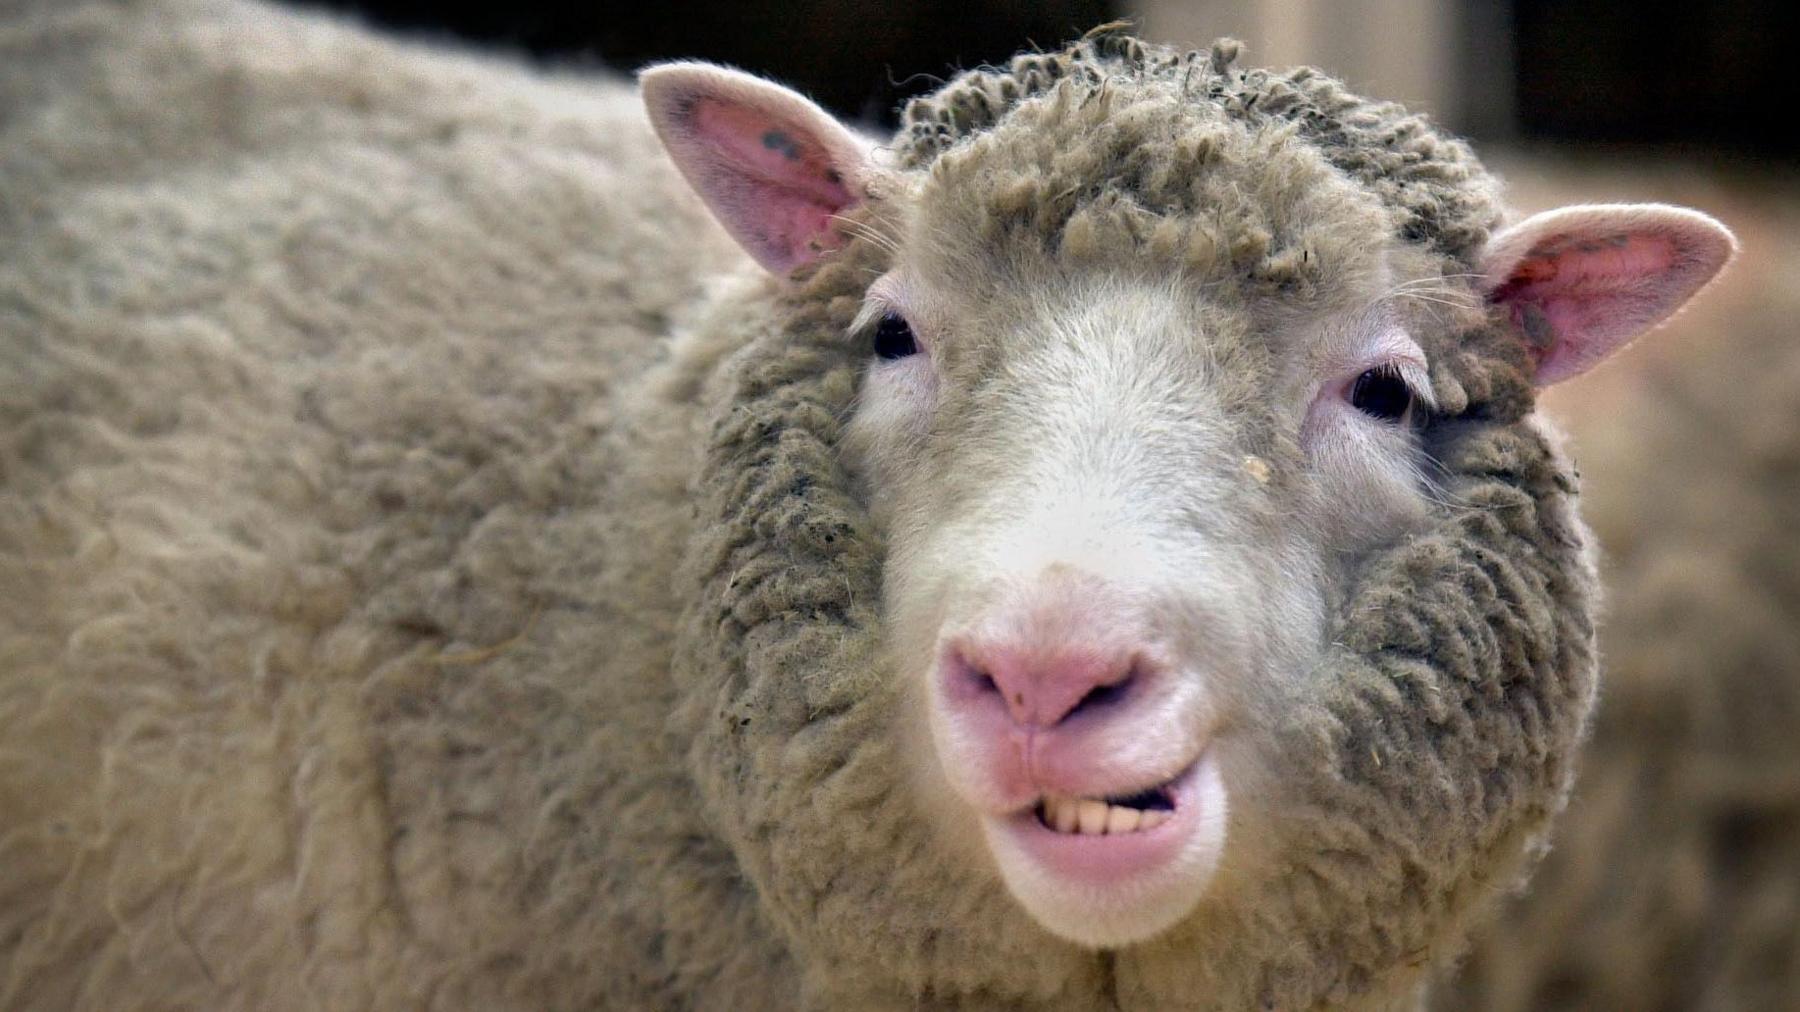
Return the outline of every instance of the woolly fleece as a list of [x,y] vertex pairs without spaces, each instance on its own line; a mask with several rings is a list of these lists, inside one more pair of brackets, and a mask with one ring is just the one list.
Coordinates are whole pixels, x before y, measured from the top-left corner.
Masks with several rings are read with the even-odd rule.
[[[1054,940],[1024,917],[988,869],[943,861],[895,771],[892,685],[879,663],[881,539],[834,451],[867,355],[845,331],[882,249],[859,240],[786,286],[760,277],[704,214],[660,155],[629,90],[396,45],[317,18],[220,0],[43,5],[0,23],[0,596],[0,1004],[9,1007],[788,1007],[1395,1007],[1413,1002],[1424,966],[1452,950],[1467,918],[1517,874],[1561,803],[1594,686],[1592,581],[1569,470],[1526,416],[1533,402],[1518,338],[1478,313],[1424,336],[1439,408],[1424,434],[1452,502],[1427,532],[1376,552],[1336,621],[1332,670],[1272,728],[1298,808],[1282,813],[1285,869],[1143,946],[1097,954]],[[1018,216],[999,230],[1053,258],[1127,254],[1232,282],[1245,300],[1328,290],[1354,227],[1377,221],[1454,285],[1499,217],[1493,184],[1465,148],[1394,106],[1363,102],[1318,74],[1237,70],[1231,46],[1183,56],[1103,34],[1069,49],[966,75],[912,108],[895,153],[906,171],[950,173],[1044,143],[1104,153],[1060,167],[1087,182],[1066,199],[984,172],[970,206],[1007,198]],[[1182,178],[1261,197],[1202,223]],[[1312,228],[1298,180],[1348,195]],[[1214,155],[1256,145],[1293,177]]]

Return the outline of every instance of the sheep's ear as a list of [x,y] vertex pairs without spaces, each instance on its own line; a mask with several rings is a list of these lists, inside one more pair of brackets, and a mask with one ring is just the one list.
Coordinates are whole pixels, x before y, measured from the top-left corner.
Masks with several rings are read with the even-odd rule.
[[1581,374],[1645,332],[1669,318],[1718,273],[1738,248],[1732,233],[1713,218],[1692,210],[1659,204],[1575,205],[1538,214],[1495,234],[1483,254],[1482,267],[1489,301],[1504,306],[1537,359],[1535,382],[1542,387]]
[[844,242],[833,217],[861,202],[868,177],[871,143],[859,138],[806,98],[788,89],[732,69],[686,61],[650,67],[639,74],[641,91],[652,125],[678,168],[731,236],[768,270],[782,275]]

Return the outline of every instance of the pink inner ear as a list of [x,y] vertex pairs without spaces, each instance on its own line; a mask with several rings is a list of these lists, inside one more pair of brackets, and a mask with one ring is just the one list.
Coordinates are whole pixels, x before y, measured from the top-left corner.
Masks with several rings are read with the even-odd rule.
[[1665,316],[1688,292],[1672,280],[1680,257],[1677,243],[1667,235],[1650,232],[1606,236],[1578,235],[1558,237],[1540,243],[1513,267],[1508,280],[1492,292],[1491,299],[1510,306],[1513,321],[1526,335],[1539,359],[1538,382],[1548,383],[1583,372]]
[[690,110],[692,127],[699,141],[715,150],[717,160],[705,167],[706,188],[728,226],[771,268],[784,271],[816,257],[820,251],[841,245],[842,239],[833,226],[832,217],[855,202],[855,197],[832,162],[831,154],[809,134],[756,109],[704,96],[696,100]]

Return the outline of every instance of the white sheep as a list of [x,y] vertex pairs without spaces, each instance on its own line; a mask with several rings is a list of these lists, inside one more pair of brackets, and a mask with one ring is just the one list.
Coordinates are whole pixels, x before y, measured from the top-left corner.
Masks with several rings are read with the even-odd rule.
[[231,0],[172,0],[157,5],[41,4],[0,27],[0,759],[0,1005],[8,1008],[547,1007],[1396,1007],[1414,1002],[1426,967],[1522,868],[1562,801],[1594,687],[1591,571],[1568,468],[1532,418],[1533,388],[1578,374],[1682,305],[1728,258],[1731,237],[1704,215],[1661,206],[1569,208],[1502,227],[1494,184],[1462,144],[1316,74],[1236,69],[1232,45],[1182,56],[1112,33],[961,77],[914,105],[894,142],[865,141],[792,92],[740,73],[688,63],[644,74],[645,119],[627,88],[402,47],[327,21]]

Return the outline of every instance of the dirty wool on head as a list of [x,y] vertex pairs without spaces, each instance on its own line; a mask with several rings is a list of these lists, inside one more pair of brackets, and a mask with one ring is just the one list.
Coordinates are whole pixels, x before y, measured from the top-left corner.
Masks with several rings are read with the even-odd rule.
[[[1064,86],[1086,101],[1105,98],[1107,88],[1157,82],[1175,83],[1179,101],[1212,108],[1223,118],[1253,126],[1290,126],[1333,165],[1400,213],[1400,234],[1454,257],[1469,259],[1499,219],[1498,189],[1464,143],[1439,133],[1427,120],[1393,103],[1371,101],[1348,92],[1340,83],[1308,67],[1286,72],[1235,67],[1242,46],[1234,40],[1219,40],[1207,51],[1176,52],[1115,32],[1100,29],[1081,43],[1063,51],[1018,56],[1005,67],[965,73],[934,94],[908,102],[897,146],[903,166],[926,167],[955,144],[994,126],[1022,102]],[[1139,138],[1154,149],[1143,154],[1120,148],[1120,170],[1134,162],[1156,162],[1165,167],[1185,155],[1151,132]],[[1133,179],[1128,171],[1112,179]]]
[[[1480,902],[1511,881],[1562,799],[1593,684],[1589,576],[1568,471],[1529,423],[1522,352],[1484,323],[1428,339],[1441,412],[1425,433],[1452,503],[1433,529],[1377,556],[1337,616],[1331,668],[1279,728],[1285,776],[1306,803],[1284,814],[1288,870],[1138,948],[1097,954],[1051,939],[1018,909],[989,871],[948,862],[916,816],[889,733],[896,691],[879,658],[882,540],[834,452],[865,358],[844,333],[882,251],[857,242],[786,290],[764,281],[706,282],[747,266],[666,164],[625,86],[543,78],[472,58],[405,47],[320,18],[227,0],[75,4],[15,4],[0,29],[0,645],[0,1007],[658,1007],[1304,1007],[1402,1004]],[[922,173],[1068,88],[1067,102],[1145,100],[1173,95],[1221,123],[1290,133],[1448,276],[1463,272],[1497,214],[1490,181],[1460,144],[1314,74],[1238,70],[1229,45],[1187,57],[1107,34],[959,79],[909,111],[900,163]],[[1105,250],[1168,183],[1101,164],[1105,184],[1050,212],[1060,243],[1082,218]],[[1222,224],[1225,263],[1276,284],[1298,277],[1279,229],[1256,242]]]

